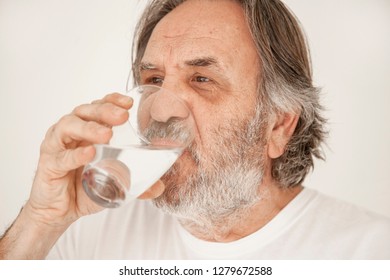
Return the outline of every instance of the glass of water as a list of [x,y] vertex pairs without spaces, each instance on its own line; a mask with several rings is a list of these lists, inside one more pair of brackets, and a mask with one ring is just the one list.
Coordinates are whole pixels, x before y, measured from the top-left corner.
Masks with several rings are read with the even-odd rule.
[[138,197],[156,182],[169,170],[185,149],[193,141],[194,121],[192,114],[184,100],[180,99],[180,94],[171,92],[158,86],[150,85],[143,85],[132,89],[128,93],[133,99],[133,105],[129,112],[129,120],[122,125],[113,127],[113,136],[108,144],[95,144],[96,152],[95,158],[89,164],[85,166],[82,175],[82,184],[85,191],[92,200],[103,207],[112,208],[119,207],[128,200]]

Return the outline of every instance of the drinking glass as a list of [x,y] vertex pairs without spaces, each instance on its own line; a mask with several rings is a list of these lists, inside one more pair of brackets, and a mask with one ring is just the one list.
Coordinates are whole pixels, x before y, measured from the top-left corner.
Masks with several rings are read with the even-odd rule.
[[133,100],[133,105],[129,111],[129,120],[122,125],[113,127],[113,136],[108,144],[95,144],[96,154],[93,160],[85,166],[82,175],[82,185],[89,197],[96,203],[104,207],[111,208],[118,207],[129,200],[138,197],[162,177],[172,166],[193,139],[194,122],[192,114],[184,100],[180,99],[180,94],[171,92],[158,86],[150,85],[143,85],[134,88],[127,93]]

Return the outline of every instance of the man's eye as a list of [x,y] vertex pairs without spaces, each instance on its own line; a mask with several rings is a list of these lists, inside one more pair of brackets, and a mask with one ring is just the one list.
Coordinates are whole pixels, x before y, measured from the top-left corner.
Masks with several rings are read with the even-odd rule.
[[196,76],[195,78],[194,76],[194,81],[200,83],[205,83],[210,82],[210,79],[206,77],[200,76]]
[[153,84],[162,84],[164,80],[162,79],[164,78],[158,77],[152,77],[148,79],[148,83]]

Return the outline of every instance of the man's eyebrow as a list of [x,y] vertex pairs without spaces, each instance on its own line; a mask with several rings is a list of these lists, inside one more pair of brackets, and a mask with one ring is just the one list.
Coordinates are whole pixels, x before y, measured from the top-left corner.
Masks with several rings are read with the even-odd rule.
[[154,64],[146,62],[140,62],[137,68],[141,71],[148,70],[153,70],[157,69],[157,65],[156,67]]
[[[205,67],[214,66],[219,68],[219,64],[217,59],[213,57],[201,57],[199,58],[195,58],[184,62],[185,65],[193,67]],[[158,70],[159,68],[158,66],[152,63],[146,62],[140,62],[137,68],[141,71],[154,70]]]
[[186,61],[185,64],[189,66],[203,67],[214,66],[218,66],[218,62],[216,58],[212,57],[199,57],[201,58],[197,58],[190,60]]

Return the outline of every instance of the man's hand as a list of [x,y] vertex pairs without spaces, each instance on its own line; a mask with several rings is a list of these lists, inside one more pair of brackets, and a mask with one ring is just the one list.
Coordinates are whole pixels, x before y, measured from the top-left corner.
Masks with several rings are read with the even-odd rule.
[[112,126],[119,125],[125,122],[129,118],[128,111],[132,105],[131,98],[117,93],[113,93],[106,96],[102,99],[75,108],[72,113],[63,117],[49,129],[41,146],[39,162],[30,197],[23,211],[27,211],[29,218],[39,224],[45,224],[54,227],[66,229],[69,225],[81,216],[94,213],[102,209],[87,197],[81,185],[81,173],[84,165],[91,161],[96,153],[93,144],[108,143],[112,135]]
[[[0,240],[0,259],[37,259],[44,258],[57,240],[70,224],[82,216],[94,213],[102,209],[86,196],[81,184],[82,167],[92,160],[96,152],[93,144],[99,144],[108,143],[112,135],[112,126],[119,125],[125,122],[129,117],[128,111],[132,105],[132,98],[116,93],[106,95],[103,99],[75,108],[72,113],[63,117],[49,129],[41,146],[38,167],[29,199],[16,220]],[[161,194],[165,186],[159,181],[141,196],[141,198],[154,198]]]

